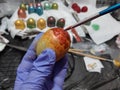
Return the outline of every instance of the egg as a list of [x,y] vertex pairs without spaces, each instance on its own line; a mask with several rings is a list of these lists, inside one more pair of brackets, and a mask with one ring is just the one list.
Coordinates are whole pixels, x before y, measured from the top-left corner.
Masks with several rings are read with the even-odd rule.
[[40,38],[37,43],[36,49],[36,53],[37,55],[41,54],[42,51],[48,48],[50,48],[55,51],[56,57],[56,61],[58,61],[65,56],[65,55],[68,51],[69,47],[70,49],[70,44],[71,42],[70,37],[67,31],[63,31],[65,30],[61,28],[52,28],[48,30],[40,37]]
[[14,24],[15,24],[15,28],[17,29],[24,30],[25,28],[25,24],[23,20],[17,19],[19,20],[16,20]]
[[36,28],[36,20],[35,22],[34,18],[29,18],[27,21],[27,27],[31,29],[34,28]]
[[26,13],[24,9],[19,9],[18,12],[18,17],[21,18],[26,18],[27,17]]
[[37,26],[40,30],[44,30],[42,29],[46,28],[46,20],[43,18],[39,18],[37,22]]

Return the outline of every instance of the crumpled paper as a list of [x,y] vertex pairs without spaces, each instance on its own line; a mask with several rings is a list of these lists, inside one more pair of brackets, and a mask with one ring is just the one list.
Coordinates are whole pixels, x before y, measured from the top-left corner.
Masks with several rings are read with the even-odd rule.
[[6,31],[8,24],[8,20],[10,20],[6,17],[4,17],[3,19],[2,17],[0,28],[0,32],[1,36],[3,34],[8,34],[8,32],[6,32]]
[[[0,43],[0,52],[3,51],[6,46],[6,44]],[[1,38],[5,43],[9,43],[9,40],[4,37],[0,35],[0,40]],[[1,43],[1,40],[0,41]]]
[[[21,0],[0,0],[0,18],[5,16],[9,16],[13,14],[18,6],[18,4],[19,6],[22,1],[23,0]],[[25,1],[26,0],[24,0],[24,1]]]
[[84,57],[84,60],[87,71],[92,72],[96,72],[101,73],[101,69],[104,68],[103,64],[97,59],[90,58],[88,57]]

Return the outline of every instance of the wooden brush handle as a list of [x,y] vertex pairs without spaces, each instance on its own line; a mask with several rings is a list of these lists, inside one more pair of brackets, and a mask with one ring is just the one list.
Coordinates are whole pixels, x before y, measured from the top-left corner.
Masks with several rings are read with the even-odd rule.
[[96,56],[90,54],[86,54],[81,52],[75,51],[71,49],[69,49],[68,52],[79,55],[88,57],[96,59],[102,60],[106,61],[104,60],[108,60],[108,59]]
[[89,51],[91,50],[87,50],[77,49],[70,48],[69,50],[75,51],[78,52],[84,52]]

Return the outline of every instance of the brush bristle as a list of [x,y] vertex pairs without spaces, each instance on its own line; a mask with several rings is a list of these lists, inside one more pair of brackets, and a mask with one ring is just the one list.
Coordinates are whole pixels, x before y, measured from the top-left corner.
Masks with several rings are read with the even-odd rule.
[[120,61],[118,60],[113,60],[114,65],[120,68]]

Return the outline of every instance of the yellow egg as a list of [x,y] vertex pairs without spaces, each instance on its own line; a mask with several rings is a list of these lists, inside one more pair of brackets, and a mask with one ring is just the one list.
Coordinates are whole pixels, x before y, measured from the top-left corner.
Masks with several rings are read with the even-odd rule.
[[46,23],[45,19],[41,18],[37,21],[37,26],[40,30],[44,30],[42,29],[46,28]]
[[16,20],[14,24],[15,24],[15,28],[17,29],[24,30],[25,28],[25,24],[23,20]]

